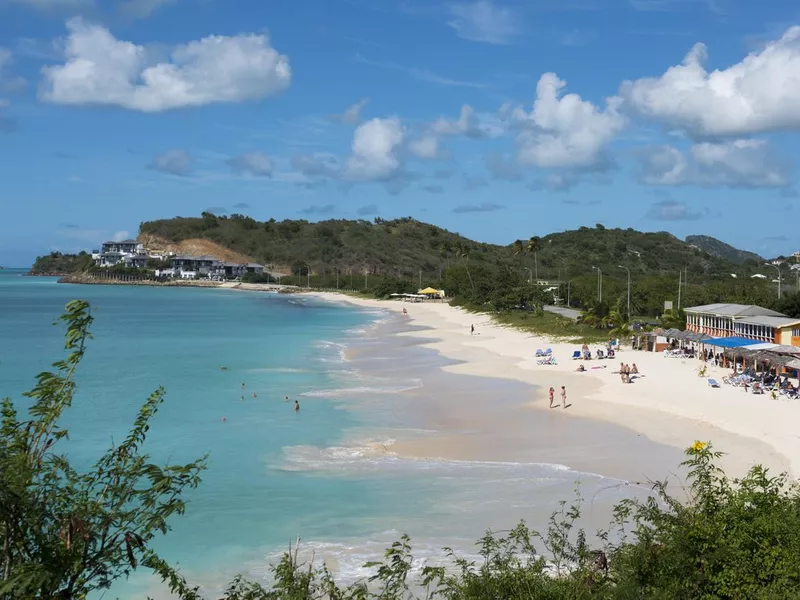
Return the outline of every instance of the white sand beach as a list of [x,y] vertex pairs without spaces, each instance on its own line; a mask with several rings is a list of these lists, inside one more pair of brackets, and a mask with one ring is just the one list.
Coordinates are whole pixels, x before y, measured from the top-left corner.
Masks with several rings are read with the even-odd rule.
[[[572,361],[572,353],[579,345],[550,340],[494,324],[486,315],[470,313],[444,303],[410,303],[361,299],[330,293],[317,293],[317,297],[334,302],[345,302],[367,308],[380,308],[400,312],[405,307],[412,324],[426,329],[402,333],[427,340],[425,345],[460,363],[445,368],[452,373],[517,380],[537,386],[538,392],[528,406],[531,410],[558,413],[558,418],[580,417],[612,423],[632,430],[652,441],[682,449],[696,440],[712,441],[717,449],[726,453],[722,464],[731,475],[740,476],[753,464],[762,464],[776,473],[786,471],[795,476],[800,472],[800,435],[796,432],[800,418],[800,403],[751,394],[733,387],[710,388],[706,379],[698,376],[700,361],[666,358],[662,354],[636,351],[623,347],[615,360]],[[448,434],[445,427],[440,436],[411,442],[398,441],[392,450],[401,455],[464,460],[516,460],[525,449],[508,441],[506,432],[514,429],[513,417],[493,410],[491,398],[484,405],[458,409],[461,432],[466,418],[480,424],[472,434]],[[621,362],[636,363],[641,374],[633,383],[623,384],[616,373]],[[560,404],[559,388],[566,385],[568,408],[548,408],[547,390],[551,386],[556,388],[556,403]],[[558,365],[538,365],[535,355],[537,348],[553,349]],[[720,381],[728,371],[711,366],[707,375]],[[587,372],[575,373],[578,363],[584,364]],[[559,460],[556,447],[550,459]],[[475,325],[475,336],[470,333],[470,326]]]

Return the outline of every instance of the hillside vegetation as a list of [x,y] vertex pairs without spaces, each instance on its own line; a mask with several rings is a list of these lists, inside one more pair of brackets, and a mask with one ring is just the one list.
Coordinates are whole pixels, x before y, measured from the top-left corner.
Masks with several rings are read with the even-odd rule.
[[77,254],[63,254],[59,252],[52,252],[50,254],[38,257],[30,270],[30,274],[35,275],[63,275],[85,271],[94,264],[91,254],[84,252]]
[[393,276],[414,276],[420,271],[433,272],[462,261],[464,249],[470,262],[491,267],[504,265],[535,269],[539,278],[556,280],[591,272],[593,265],[608,273],[617,273],[621,264],[640,274],[652,275],[677,272],[687,268],[690,274],[712,277],[730,277],[731,272],[743,271],[741,266],[692,246],[665,232],[644,233],[631,229],[609,229],[599,226],[551,234],[538,239],[533,250],[526,246],[524,252],[515,251],[514,245],[501,246],[473,241],[453,232],[409,218],[370,221],[331,220],[314,223],[303,220],[295,220],[259,222],[242,215],[222,216],[205,213],[199,218],[176,218],[141,223],[140,240],[145,241],[149,235],[173,243],[196,239],[205,239],[266,264],[292,266],[297,273],[308,263],[314,273],[329,273],[336,269],[342,272],[350,271]]
[[691,235],[686,237],[686,243],[696,247],[705,252],[713,256],[724,259],[733,263],[740,264],[750,263],[754,266],[765,261],[762,257],[755,253],[738,249],[728,244],[710,236],[702,235]]

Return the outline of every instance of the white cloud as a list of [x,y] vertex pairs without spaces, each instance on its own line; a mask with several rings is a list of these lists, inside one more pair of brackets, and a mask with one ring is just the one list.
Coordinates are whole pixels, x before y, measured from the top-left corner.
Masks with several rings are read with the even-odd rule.
[[186,150],[180,149],[173,149],[165,152],[156,156],[148,167],[161,172],[179,176],[185,176],[189,175],[192,169],[192,160],[190,155]]
[[660,77],[623,82],[620,92],[630,106],[643,115],[659,119],[671,126],[680,128],[693,135],[706,136],[738,136],[775,130],[800,128],[800,25],[787,30],[781,38],[768,44],[758,52],[753,52],[740,62],[726,69],[707,72],[703,65],[708,57],[704,44],[695,45],[681,64],[670,68]]
[[69,32],[65,47],[66,64],[42,68],[43,77],[39,98],[53,103],[78,105],[85,104],[113,105],[145,112],[155,112],[184,107],[260,99],[281,92],[290,86],[291,72],[288,59],[272,48],[266,35],[211,36],[176,47],[171,53],[170,61],[155,62],[145,48],[131,42],[119,41],[105,28],[77,18],[67,21]]
[[177,0],[124,0],[118,7],[119,12],[127,17],[137,19],[145,18],[163,6],[175,3]]
[[451,4],[449,8],[452,18],[447,24],[454,29],[459,37],[473,41],[495,44],[509,44],[521,31],[519,26],[520,18],[514,11],[508,8],[497,7],[491,2],[487,0],[480,0],[475,2],[463,4]]
[[10,50],[0,47],[0,93],[5,92],[15,92],[20,90],[26,86],[26,79],[14,75],[9,71],[13,60]]
[[608,165],[605,148],[627,124],[627,120],[618,112],[619,100],[614,98],[608,100],[603,110],[576,94],[561,95],[566,84],[553,73],[544,73],[537,84],[537,95],[531,114],[517,108],[513,116],[524,127],[517,137],[518,149],[517,159],[523,164],[544,168],[575,168],[598,169]]
[[471,106],[464,104],[461,109],[457,120],[451,120],[441,117],[434,122],[431,126],[431,130],[439,135],[455,136],[462,135],[474,139],[480,139],[490,137],[496,137],[503,134],[504,129],[499,122],[491,123],[488,115],[479,116]]
[[698,143],[693,145],[687,155],[673,146],[663,146],[647,149],[639,153],[642,164],[641,178],[646,183],[653,185],[675,186],[679,185],[743,187],[767,187],[782,188],[790,185],[790,165],[785,161],[778,159],[771,151],[767,143],[762,140],[737,140],[723,143]]
[[354,181],[364,181],[387,180],[397,173],[401,165],[397,152],[404,139],[405,132],[400,120],[395,117],[384,119],[375,118],[359,126],[355,131],[352,146],[352,154],[346,161],[342,175],[344,179]]
[[409,152],[418,158],[430,160],[441,158],[446,154],[441,147],[439,138],[434,135],[426,134],[418,138],[409,141],[407,145]]
[[272,177],[274,169],[274,163],[268,156],[260,152],[252,152],[243,154],[232,158],[227,161],[228,166],[237,173],[247,173],[254,176]]
[[369,102],[369,98],[365,98],[347,108],[344,113],[331,116],[331,120],[338,123],[354,125],[361,121],[361,112],[366,107]]

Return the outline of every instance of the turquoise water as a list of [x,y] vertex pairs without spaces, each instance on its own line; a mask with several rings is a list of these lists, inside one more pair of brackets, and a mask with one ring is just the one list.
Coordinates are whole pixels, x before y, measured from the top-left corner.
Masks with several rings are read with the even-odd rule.
[[[180,463],[211,453],[201,486],[188,496],[187,514],[172,521],[173,532],[155,544],[165,558],[180,565],[190,580],[203,585],[211,598],[237,572],[261,580],[292,539],[303,536],[303,552],[315,551],[346,581],[364,575],[363,562],[374,559],[403,532],[410,533],[421,558],[446,545],[470,551],[485,527],[507,528],[524,516],[541,526],[558,500],[571,498],[575,479],[583,478],[587,495],[609,488],[609,481],[594,475],[580,474],[559,465],[406,460],[382,451],[398,436],[431,434],[422,415],[434,396],[449,393],[520,404],[531,393],[525,386],[494,380],[442,374],[443,358],[394,333],[408,327],[397,317],[292,296],[205,289],[59,285],[51,278],[20,277],[19,272],[0,271],[0,392],[22,402],[21,393],[32,386],[34,376],[62,356],[63,328],[51,325],[68,301],[77,297],[90,301],[96,319],[88,353],[78,375],[78,396],[64,419],[72,435],[66,449],[77,464],[85,464],[126,433],[144,399],[161,384],[167,391],[166,402],[154,420],[146,448],[158,462]],[[138,573],[105,596],[118,598],[167,597],[153,579]],[[302,403],[297,415],[283,396]]]

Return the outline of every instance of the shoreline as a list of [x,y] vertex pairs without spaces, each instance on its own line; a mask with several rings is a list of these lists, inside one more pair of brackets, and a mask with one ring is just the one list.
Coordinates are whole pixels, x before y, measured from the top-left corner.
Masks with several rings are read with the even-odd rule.
[[[423,345],[458,363],[442,369],[449,373],[518,381],[536,387],[536,396],[523,407],[538,414],[555,413],[614,424],[636,432],[651,441],[683,450],[695,440],[712,441],[717,449],[725,453],[721,465],[734,476],[742,476],[752,465],[761,464],[774,472],[800,473],[800,438],[792,432],[792,425],[800,415],[800,404],[747,394],[735,388],[712,389],[696,372],[699,362],[665,358],[660,354],[624,349],[617,355],[620,361],[638,364],[642,375],[632,384],[623,384],[614,372],[620,364],[615,361],[570,361],[575,344],[554,341],[493,323],[488,315],[468,312],[445,303],[413,303],[357,298],[329,292],[310,292],[313,296],[325,301],[348,304],[367,309],[384,309],[397,313],[407,308],[409,321],[418,329],[397,334],[418,339]],[[486,442],[502,440],[502,428],[498,426],[491,434],[480,437],[445,432],[431,440],[398,441],[391,451],[408,458],[479,459],[491,460],[499,457]],[[548,409],[547,388],[553,386],[558,391],[561,385],[567,386],[569,408]],[[536,364],[535,349],[551,347],[559,364],[546,366]],[[493,407],[487,403],[482,408],[481,425],[491,430]],[[708,376],[720,379],[726,370],[710,366]],[[573,371],[579,362],[588,368],[583,374]],[[513,451],[506,447],[502,459],[512,456]],[[478,335],[469,335],[472,323]],[[561,403],[556,392],[556,405]]]

